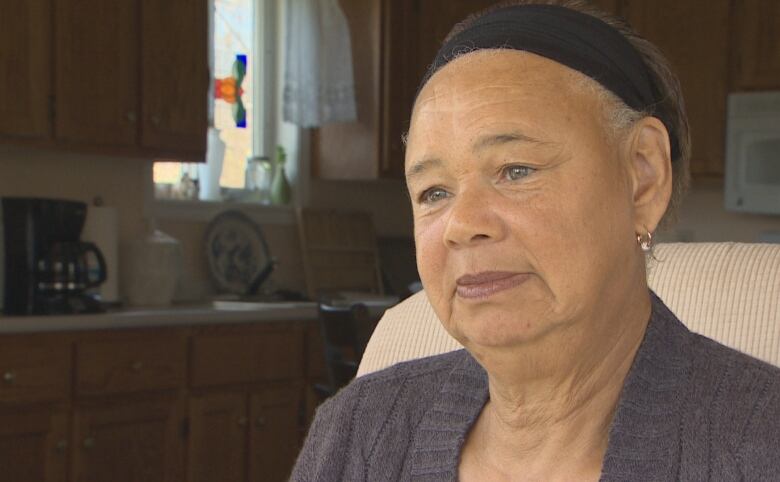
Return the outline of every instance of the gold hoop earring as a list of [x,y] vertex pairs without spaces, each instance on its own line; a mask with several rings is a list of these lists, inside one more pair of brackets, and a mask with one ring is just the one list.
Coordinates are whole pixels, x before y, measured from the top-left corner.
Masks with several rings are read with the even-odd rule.
[[641,234],[637,235],[637,242],[644,253],[645,252],[650,252],[653,247],[653,238],[651,233],[648,231],[643,235]]

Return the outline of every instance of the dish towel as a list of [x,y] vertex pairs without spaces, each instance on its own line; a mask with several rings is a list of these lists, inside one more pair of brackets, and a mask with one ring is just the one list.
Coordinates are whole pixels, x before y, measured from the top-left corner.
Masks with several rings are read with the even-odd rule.
[[286,24],[287,28],[285,82],[283,96],[283,110],[284,120],[302,127],[317,127],[328,122],[343,122],[357,120],[350,34],[348,22],[337,0],[287,0]]

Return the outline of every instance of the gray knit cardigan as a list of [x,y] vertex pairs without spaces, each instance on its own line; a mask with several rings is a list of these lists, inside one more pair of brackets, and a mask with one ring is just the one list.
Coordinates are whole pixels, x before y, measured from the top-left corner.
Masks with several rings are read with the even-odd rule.
[[[652,313],[646,334],[626,380],[612,424],[601,476],[602,481],[734,481],[780,481],[780,370],[687,330],[661,300],[654,295]],[[457,480],[460,451],[467,433],[488,399],[487,375],[481,366],[464,350],[402,363],[357,379],[320,407],[292,474],[293,481],[432,481]]]

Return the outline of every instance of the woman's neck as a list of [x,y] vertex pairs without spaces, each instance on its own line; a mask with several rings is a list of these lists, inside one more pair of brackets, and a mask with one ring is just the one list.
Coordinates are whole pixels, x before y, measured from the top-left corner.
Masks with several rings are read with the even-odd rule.
[[627,375],[643,337],[650,314],[650,297],[646,295],[608,311],[614,315],[602,313],[602,319],[595,323],[573,323],[567,328],[535,341],[533,346],[518,347],[515,353],[508,351],[476,355],[489,374],[490,399],[468,437],[464,452],[471,451],[470,456],[482,456],[480,464],[517,473],[514,468],[522,468],[523,473],[536,473],[541,479],[552,480],[557,472],[562,479],[571,479],[573,475],[595,472],[597,478],[608,443],[609,428]]

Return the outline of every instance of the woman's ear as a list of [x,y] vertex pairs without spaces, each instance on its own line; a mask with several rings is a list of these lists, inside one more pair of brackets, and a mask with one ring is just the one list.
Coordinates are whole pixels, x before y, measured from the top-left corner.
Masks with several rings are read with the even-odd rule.
[[632,178],[635,230],[638,234],[644,234],[645,231],[654,232],[665,212],[670,200],[672,189],[672,176],[670,146],[668,131],[662,122],[654,117],[645,117],[636,124],[632,130],[630,145],[630,164],[629,169]]

